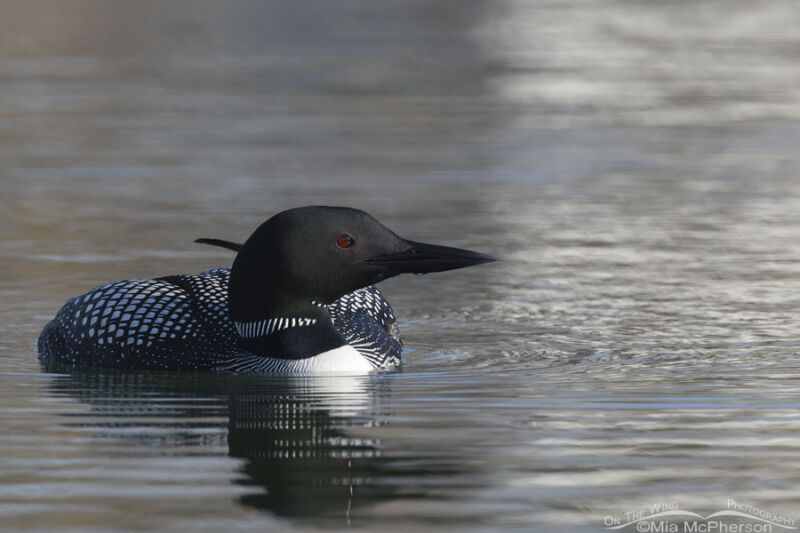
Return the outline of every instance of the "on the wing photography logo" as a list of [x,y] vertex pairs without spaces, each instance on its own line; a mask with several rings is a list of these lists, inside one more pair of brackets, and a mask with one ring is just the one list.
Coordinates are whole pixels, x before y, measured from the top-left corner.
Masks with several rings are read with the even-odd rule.
[[609,530],[634,531],[641,533],[769,533],[799,529],[797,519],[770,512],[748,503],[739,502],[729,498],[723,509],[706,515],[682,509],[677,502],[660,502],[652,504],[646,509],[625,512],[618,515],[606,515],[603,520],[604,527]]

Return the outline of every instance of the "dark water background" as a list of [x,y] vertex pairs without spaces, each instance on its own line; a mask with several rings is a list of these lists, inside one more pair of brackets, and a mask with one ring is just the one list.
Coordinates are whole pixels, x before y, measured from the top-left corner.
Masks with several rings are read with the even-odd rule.
[[[665,501],[704,515],[724,508],[728,498],[800,520],[800,9],[793,0],[765,2],[495,1],[240,1],[236,2],[6,1],[0,7],[0,517],[3,531],[243,531],[287,529],[602,531],[604,518]],[[231,254],[191,243],[202,236],[242,240],[265,218],[283,208],[311,204],[348,205],[366,209],[403,236],[493,252],[505,261],[457,273],[386,281],[408,350],[402,372],[358,378],[280,380],[258,377],[98,372],[66,374],[41,372],[34,353],[37,333],[68,297],[109,281],[190,272],[231,264]]]

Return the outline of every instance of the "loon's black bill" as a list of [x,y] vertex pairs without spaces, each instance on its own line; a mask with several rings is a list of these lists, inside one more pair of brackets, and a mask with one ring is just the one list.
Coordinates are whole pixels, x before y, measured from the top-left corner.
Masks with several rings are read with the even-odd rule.
[[485,263],[497,261],[494,257],[469,250],[410,241],[406,241],[411,247],[400,252],[384,255],[367,260],[367,264],[387,267],[399,273],[415,273],[420,274],[445,271],[467,267]]

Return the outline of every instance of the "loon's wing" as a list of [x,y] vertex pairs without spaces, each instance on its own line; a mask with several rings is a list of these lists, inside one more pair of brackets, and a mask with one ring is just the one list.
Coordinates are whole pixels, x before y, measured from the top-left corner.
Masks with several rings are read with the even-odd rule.
[[243,245],[241,244],[219,239],[207,238],[199,238],[194,241],[195,243],[199,243],[222,247],[236,252],[240,251]]
[[227,269],[217,269],[198,275],[184,275],[145,280],[127,280],[107,284],[70,299],[44,329],[39,340],[39,356],[42,361],[65,363],[72,366],[99,366],[119,368],[186,370],[210,369],[217,354],[236,349],[236,332],[227,315]]

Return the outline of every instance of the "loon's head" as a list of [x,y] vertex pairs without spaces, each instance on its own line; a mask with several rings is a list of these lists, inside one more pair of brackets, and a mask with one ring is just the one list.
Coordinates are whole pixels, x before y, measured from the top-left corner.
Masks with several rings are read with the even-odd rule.
[[468,250],[409,241],[398,236],[364,211],[342,207],[313,206],[290,209],[277,214],[262,224],[241,247],[232,268],[229,291],[231,318],[238,321],[256,320],[267,315],[270,310],[304,304],[310,301],[327,304],[355,290],[404,273],[440,272],[495,261],[493,257]]
[[[276,317],[311,317],[326,320],[326,312],[313,304],[329,304],[348,293],[403,273],[425,273],[445,271],[495,261],[493,257],[468,250],[416,242],[401,238],[365,212],[350,208],[314,206],[291,209],[279,213],[262,224],[241,247],[232,266],[229,289],[229,309],[233,322],[246,323]],[[219,241],[205,240],[210,243],[236,249],[236,244]]]

